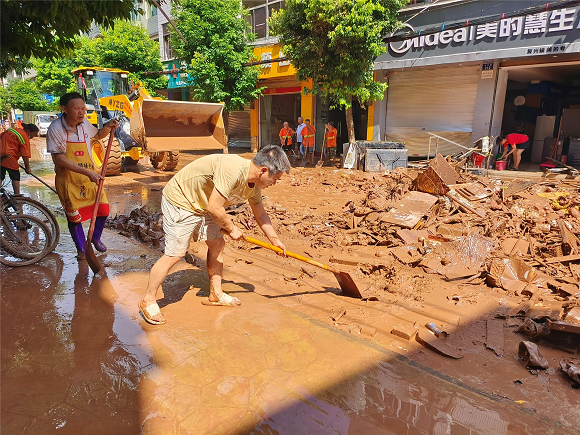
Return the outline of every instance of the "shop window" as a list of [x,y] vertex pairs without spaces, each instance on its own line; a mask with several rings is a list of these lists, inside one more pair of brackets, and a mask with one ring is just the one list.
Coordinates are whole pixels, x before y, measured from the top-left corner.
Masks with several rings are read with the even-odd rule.
[[244,0],[243,4],[248,10],[248,15],[246,18],[252,30],[256,35],[257,38],[265,38],[269,36],[268,27],[268,20],[274,12],[284,8],[285,4],[285,0]]

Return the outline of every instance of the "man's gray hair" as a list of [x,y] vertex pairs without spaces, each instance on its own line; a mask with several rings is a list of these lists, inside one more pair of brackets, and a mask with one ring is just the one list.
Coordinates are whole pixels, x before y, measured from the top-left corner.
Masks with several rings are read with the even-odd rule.
[[282,148],[276,145],[270,145],[261,149],[252,160],[256,165],[261,167],[264,166],[268,168],[271,175],[275,175],[281,172],[289,173],[291,165],[286,154],[282,149]]

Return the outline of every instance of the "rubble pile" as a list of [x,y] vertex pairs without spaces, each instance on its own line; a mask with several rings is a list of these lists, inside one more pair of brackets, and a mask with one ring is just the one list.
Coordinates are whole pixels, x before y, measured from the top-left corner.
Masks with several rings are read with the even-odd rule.
[[147,205],[136,208],[127,215],[117,215],[113,218],[107,220],[106,227],[112,229],[117,230],[121,235],[139,240],[145,244],[149,244],[154,248],[160,248],[164,238],[163,227],[163,218],[161,213],[153,213]]
[[[497,319],[513,319],[522,322],[517,332],[535,341],[544,340],[573,352],[580,345],[580,263],[580,187],[575,181],[545,179],[535,182],[520,180],[505,181],[466,174],[439,155],[423,172],[398,170],[364,182],[362,187],[367,193],[359,202],[348,201],[339,220],[336,215],[331,222],[344,231],[343,245],[373,245],[386,247],[381,256],[391,255],[398,265],[381,267],[359,264],[359,271],[373,279],[368,291],[375,296],[381,292],[396,293],[405,300],[420,300],[430,286],[416,271],[421,270],[429,276],[438,275],[443,280],[457,284],[486,285],[520,301],[516,307],[503,306],[493,317]],[[523,341],[519,349],[520,356],[532,369],[545,369],[547,365],[535,343]],[[578,360],[561,361],[561,370],[569,375],[572,380],[578,381]]]

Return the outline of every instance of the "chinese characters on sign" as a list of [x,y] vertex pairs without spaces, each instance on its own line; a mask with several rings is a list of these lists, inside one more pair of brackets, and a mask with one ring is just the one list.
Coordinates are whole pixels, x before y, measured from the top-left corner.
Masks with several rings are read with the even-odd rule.
[[482,79],[489,79],[493,78],[493,72],[494,74],[493,67],[493,63],[485,63],[482,65],[481,78]]
[[505,18],[498,22],[487,23],[477,26],[476,35],[476,39],[491,38],[496,38],[499,34],[499,38],[503,38],[522,35],[522,29],[524,35],[531,35],[543,33],[549,33],[570,30],[574,29],[575,9],[568,9],[564,8],[550,12],[543,12],[522,17]]
[[[421,35],[405,40],[400,43],[389,43],[390,51],[401,55],[412,49],[416,50],[431,47],[462,44],[472,41],[479,42],[489,42],[493,41],[500,42],[516,38],[553,35],[563,31],[574,30],[576,21],[578,17],[577,8],[562,8],[550,12],[546,11],[525,16],[505,18],[494,22],[450,30],[446,30],[433,34]],[[563,51],[559,45],[556,51],[554,47],[549,51],[545,48],[543,52]],[[405,22],[405,27],[414,32],[414,28]]]
[[566,47],[570,44],[558,44],[548,47],[541,47],[529,48],[526,50],[526,54],[536,54],[557,53],[562,53],[566,51]]

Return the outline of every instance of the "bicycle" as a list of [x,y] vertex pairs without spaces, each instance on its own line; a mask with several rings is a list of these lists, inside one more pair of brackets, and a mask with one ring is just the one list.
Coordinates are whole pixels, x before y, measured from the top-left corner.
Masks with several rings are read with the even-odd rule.
[[19,214],[36,217],[42,221],[48,228],[50,232],[50,251],[53,251],[56,247],[59,241],[60,235],[60,228],[55,216],[45,205],[38,201],[22,196],[15,196],[2,187],[0,187],[0,201],[3,211],[8,214]]
[[18,214],[6,214],[4,207],[0,207],[0,264],[8,266],[25,266],[35,263],[43,258],[51,252],[51,235],[48,226],[39,219],[33,216]]

